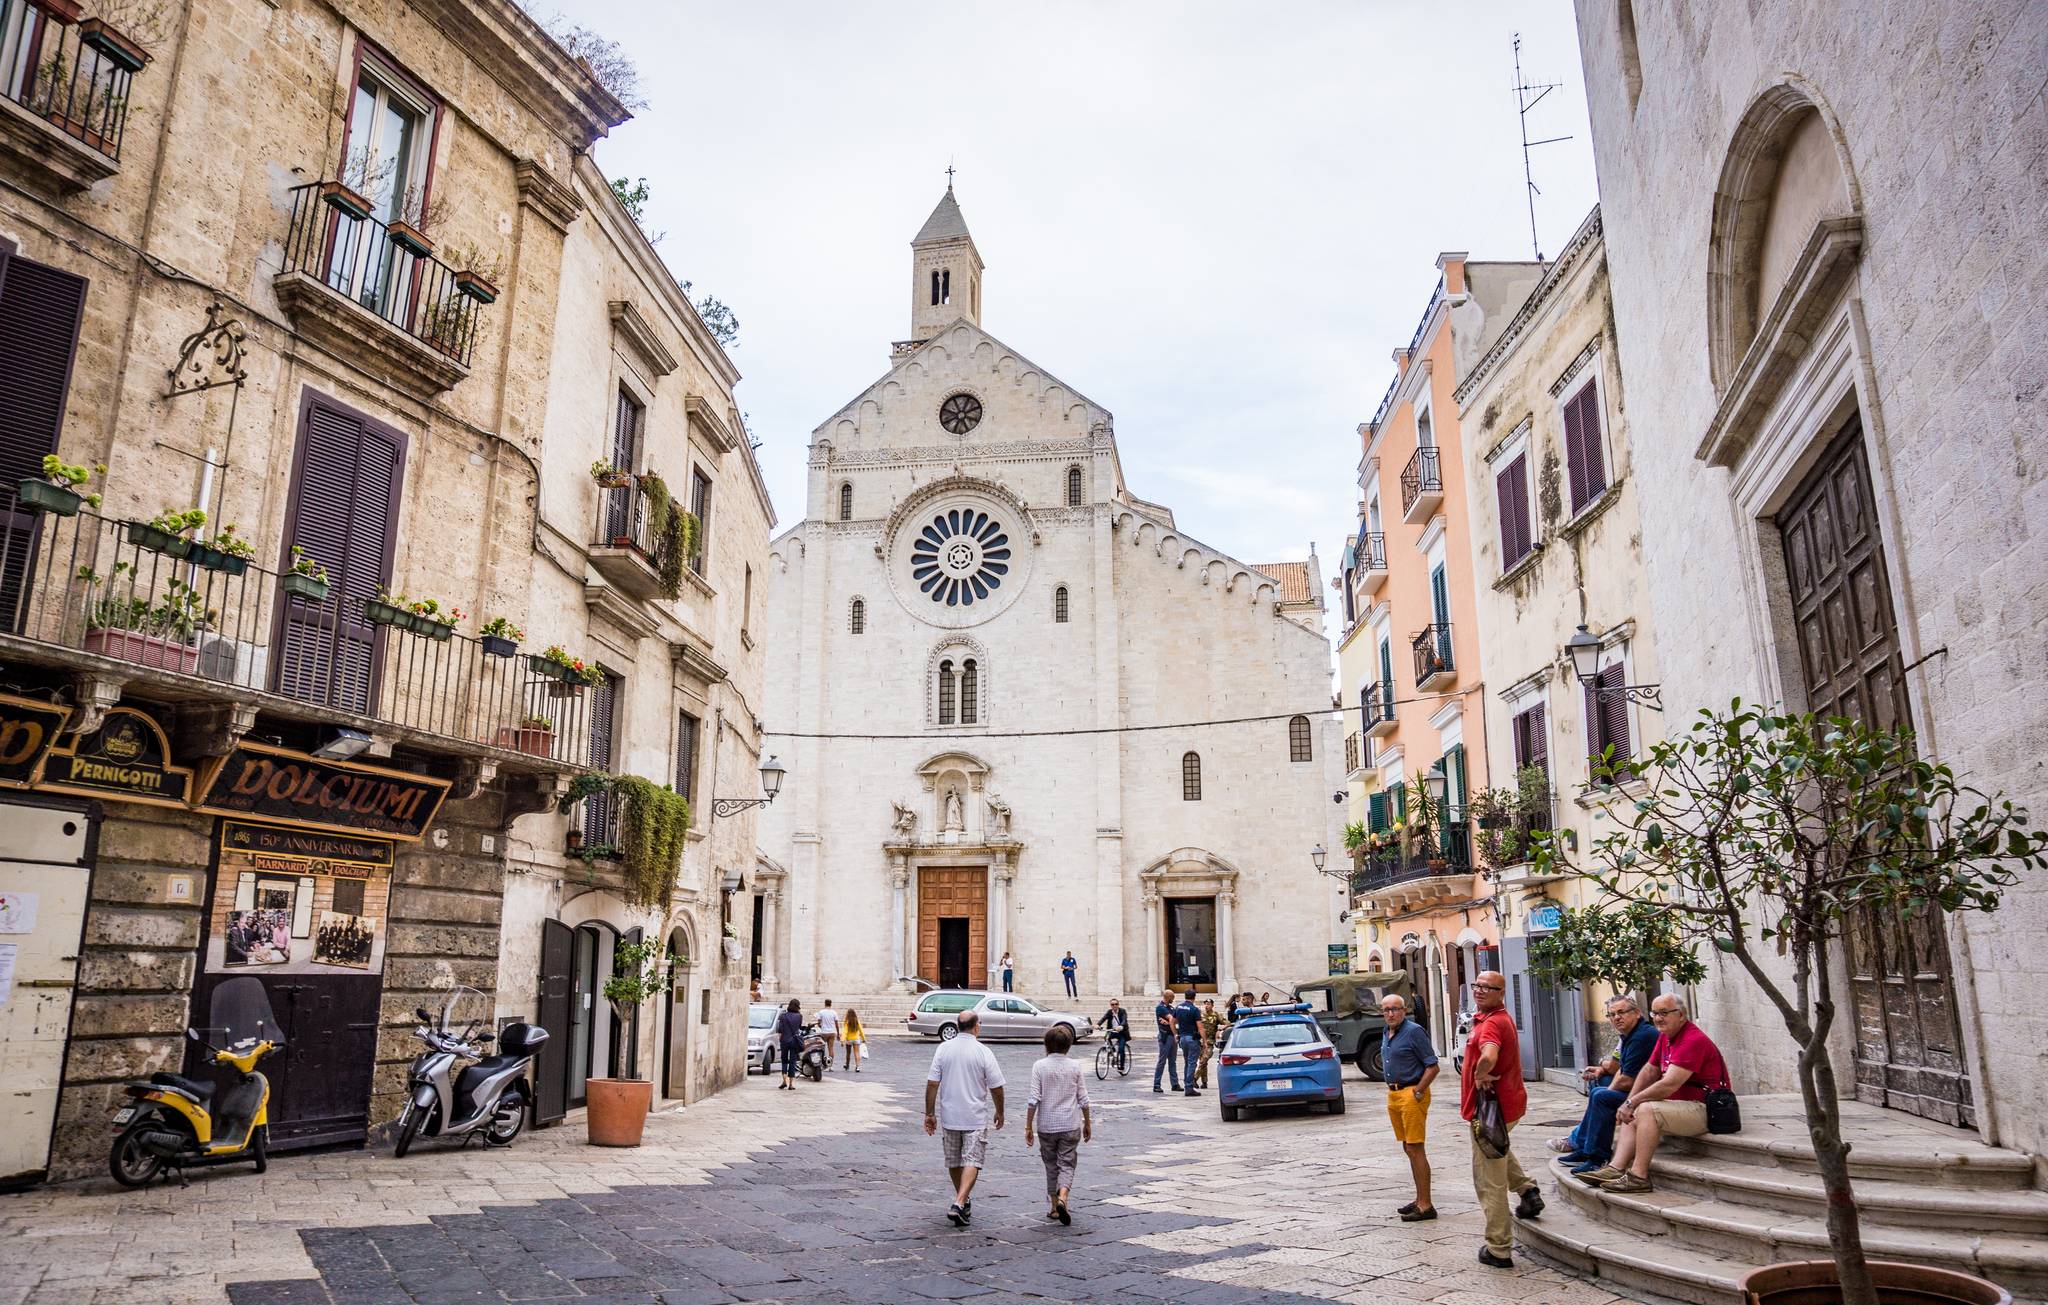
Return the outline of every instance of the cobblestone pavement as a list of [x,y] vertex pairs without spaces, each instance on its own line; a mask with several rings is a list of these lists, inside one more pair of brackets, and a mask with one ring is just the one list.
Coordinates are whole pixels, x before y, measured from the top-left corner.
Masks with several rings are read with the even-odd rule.
[[[1035,1047],[997,1046],[1017,1096],[976,1197],[972,1228],[950,1227],[939,1145],[917,1126],[929,1043],[881,1038],[866,1071],[781,1094],[760,1077],[696,1106],[652,1118],[646,1146],[629,1152],[586,1147],[579,1120],[525,1137],[507,1153],[425,1144],[401,1162],[386,1151],[279,1157],[262,1178],[239,1166],[196,1174],[191,1186],[125,1194],[104,1179],[0,1198],[0,1305],[230,1300],[237,1305],[436,1305],[447,1301],[806,1302],[1092,1300],[1432,1302],[1606,1305],[1621,1298],[1525,1259],[1514,1273],[1478,1266],[1479,1227],[1464,1141],[1446,1100],[1433,1116],[1439,1221],[1404,1226],[1393,1213],[1408,1197],[1405,1165],[1387,1132],[1380,1087],[1349,1077],[1351,1112],[1339,1117],[1288,1109],[1225,1125],[1212,1099],[1151,1094],[1148,1060],[1123,1081],[1089,1082],[1098,1112],[1096,1141],[1083,1149],[1072,1228],[1044,1221],[1042,1169],[1022,1139],[1023,1093]],[[1574,1113],[1572,1094],[1543,1088],[1531,1110],[1533,1123]]]

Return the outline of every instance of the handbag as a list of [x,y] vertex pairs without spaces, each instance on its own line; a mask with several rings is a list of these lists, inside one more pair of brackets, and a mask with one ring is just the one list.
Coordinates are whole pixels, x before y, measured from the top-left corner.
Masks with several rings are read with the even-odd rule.
[[1739,1102],[1730,1085],[1724,1083],[1721,1087],[1705,1089],[1704,1096],[1707,1130],[1711,1134],[1733,1134],[1741,1131],[1741,1119]]
[[1471,1124],[1473,1135],[1481,1153],[1489,1159],[1500,1159],[1508,1154],[1510,1145],[1507,1125],[1497,1096],[1491,1089],[1480,1089],[1477,1096],[1475,1112]]

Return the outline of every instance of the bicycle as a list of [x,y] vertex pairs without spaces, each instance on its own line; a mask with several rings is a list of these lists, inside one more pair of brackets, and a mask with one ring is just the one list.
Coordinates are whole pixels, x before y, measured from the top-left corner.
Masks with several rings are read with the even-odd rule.
[[1106,1080],[1112,1067],[1120,1077],[1127,1077],[1131,1063],[1128,1040],[1111,1039],[1098,1049],[1095,1064],[1095,1071],[1099,1080]]

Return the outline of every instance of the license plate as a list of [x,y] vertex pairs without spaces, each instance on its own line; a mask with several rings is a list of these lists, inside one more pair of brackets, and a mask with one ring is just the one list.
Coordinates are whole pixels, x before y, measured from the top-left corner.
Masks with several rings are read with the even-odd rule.
[[1266,1082],[1266,1090],[1272,1091],[1293,1089],[1294,1079],[1273,1079]]
[[112,1122],[117,1125],[123,1125],[131,1121],[136,1113],[136,1107],[128,1107],[117,1112]]

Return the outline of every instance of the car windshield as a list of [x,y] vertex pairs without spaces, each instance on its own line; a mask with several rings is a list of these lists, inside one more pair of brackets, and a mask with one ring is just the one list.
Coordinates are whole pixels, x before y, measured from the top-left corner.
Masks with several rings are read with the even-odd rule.
[[1227,1042],[1228,1049],[1264,1049],[1312,1043],[1320,1040],[1317,1027],[1311,1020],[1291,1020],[1262,1022],[1237,1026]]
[[777,1013],[777,1008],[770,1006],[754,1006],[749,1008],[748,1025],[749,1029],[767,1029],[773,1027]]

